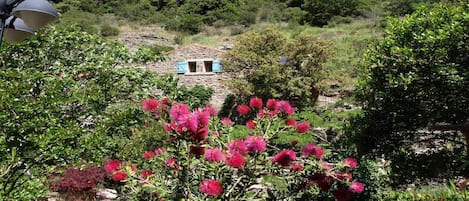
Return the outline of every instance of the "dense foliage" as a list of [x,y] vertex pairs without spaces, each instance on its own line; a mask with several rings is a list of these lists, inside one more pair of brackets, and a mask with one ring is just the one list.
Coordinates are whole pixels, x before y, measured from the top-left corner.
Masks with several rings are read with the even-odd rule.
[[[103,167],[114,181],[124,184],[123,193],[137,196],[142,200],[160,199],[171,200],[251,200],[255,199],[270,200],[332,200],[347,201],[364,191],[364,185],[353,178],[352,173],[358,164],[355,158],[346,158],[334,163],[325,149],[319,145],[311,126],[305,121],[297,121],[293,118],[294,108],[286,101],[269,100],[264,104],[261,98],[251,98],[249,105],[239,105],[238,109],[242,115],[259,114],[245,125],[234,125],[229,118],[217,118],[215,109],[209,106],[191,111],[185,103],[170,103],[153,99],[144,100],[143,107],[154,116],[158,123],[164,125],[166,145],[152,148],[144,152],[139,158],[144,158],[143,164],[133,167],[131,163],[111,160]],[[280,146],[275,141],[282,136],[288,136],[297,142],[288,143],[288,147]],[[308,141],[298,141],[307,137]]]
[[[49,28],[38,33],[36,37],[21,44],[4,44],[0,53],[0,91],[2,95],[0,99],[0,154],[0,198],[11,199],[27,199],[23,196],[32,193],[31,187],[18,187],[23,184],[30,185],[30,179],[37,182],[44,178],[37,176],[43,174],[50,166],[75,165],[88,162],[101,163],[105,156],[118,155],[121,149],[131,142],[132,129],[144,126],[144,113],[139,106],[142,99],[154,95],[161,80],[153,73],[133,68],[121,67],[130,63],[161,59],[159,55],[148,53],[143,54],[138,51],[134,54],[130,53],[123,44],[79,31],[75,26],[67,29]],[[202,98],[208,99],[211,93],[205,94],[205,88],[193,93],[188,88],[184,93],[203,94]]]
[[266,29],[258,32],[249,32],[239,36],[235,40],[234,49],[223,55],[224,69],[228,72],[237,72],[237,77],[230,82],[229,86],[235,94],[242,98],[246,98],[254,95],[262,98],[266,100],[269,97],[291,101],[295,106],[301,107],[313,105],[318,95],[314,84],[323,78],[323,64],[330,58],[333,53],[330,42],[323,40],[319,40],[308,35],[302,34],[295,38],[290,40],[274,29]]
[[441,5],[435,8],[422,8],[404,19],[390,19],[385,37],[378,45],[367,53],[364,62],[367,72],[358,88],[358,99],[364,103],[363,114],[353,122],[355,132],[354,140],[357,145],[358,151],[362,153],[373,153],[379,156],[383,155],[392,159],[392,166],[395,171],[400,171],[407,177],[397,176],[395,182],[411,182],[414,177],[452,176],[458,167],[464,154],[464,143],[461,135],[448,133],[431,133],[427,130],[433,125],[440,123],[456,124],[468,122],[469,110],[469,70],[468,61],[469,47],[468,42],[469,22],[469,7],[465,5],[452,7]]

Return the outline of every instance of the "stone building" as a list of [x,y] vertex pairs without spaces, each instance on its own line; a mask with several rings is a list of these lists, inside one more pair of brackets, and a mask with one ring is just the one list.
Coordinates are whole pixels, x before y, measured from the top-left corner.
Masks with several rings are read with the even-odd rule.
[[222,85],[224,80],[230,79],[227,73],[224,73],[222,65],[220,61],[222,55],[225,51],[210,47],[205,46],[198,44],[193,44],[172,50],[166,54],[166,61],[153,64],[150,69],[162,74],[166,74],[168,73],[177,75],[179,79],[179,85],[184,85],[190,88],[196,85],[200,85],[212,88],[214,91],[210,104],[217,108],[221,108],[225,98],[229,91],[226,86]]

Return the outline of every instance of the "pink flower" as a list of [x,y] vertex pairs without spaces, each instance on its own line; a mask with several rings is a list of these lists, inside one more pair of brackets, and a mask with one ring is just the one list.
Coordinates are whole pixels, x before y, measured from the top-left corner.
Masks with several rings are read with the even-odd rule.
[[295,119],[288,119],[285,121],[286,125],[294,127],[296,127],[296,123],[297,124]]
[[146,99],[148,100],[144,100],[142,104],[145,110],[149,112],[154,112],[158,109],[159,105],[159,102],[155,99]]
[[336,201],[347,201],[351,200],[352,194],[350,191],[344,188],[339,188],[333,192],[334,197],[338,200]]
[[354,193],[359,193],[363,192],[364,188],[364,185],[362,183],[358,182],[352,182],[349,187],[349,190]]
[[204,155],[206,160],[212,162],[219,162],[223,160],[223,154],[221,150],[217,148],[211,148],[206,150]]
[[208,125],[210,121],[210,113],[208,111],[198,110],[197,110],[194,115],[197,117],[198,121],[199,128],[200,127],[204,127]]
[[325,153],[323,149],[320,147],[314,144],[308,144],[303,147],[302,150],[304,156],[308,157],[312,155],[319,159],[320,158],[324,157]]
[[205,139],[208,135],[209,130],[208,129],[207,127],[204,127],[197,130],[197,132],[192,135],[192,139],[194,140],[198,140],[200,141]]
[[145,179],[153,175],[153,172],[150,170],[144,170],[146,171],[142,171],[142,173],[140,175],[141,178]]
[[119,172],[115,172],[112,176],[112,180],[119,182],[123,181],[127,179],[128,175],[126,172],[122,171],[117,171]]
[[272,161],[273,163],[277,163],[281,165],[282,166],[288,166],[291,162],[295,160],[296,156],[295,152],[291,150],[287,149],[285,149],[273,157]]
[[156,148],[154,151],[155,155],[157,156],[162,155],[167,153],[167,150],[164,148]]
[[228,126],[232,126],[233,124],[233,122],[228,117],[224,117],[220,119],[220,121],[223,125]]
[[343,161],[344,164],[351,169],[352,169],[356,168],[358,164],[356,159],[352,158],[345,158]]
[[294,114],[294,109],[288,101],[278,101],[276,106],[276,110],[277,108],[278,112],[282,112],[290,116]]
[[208,179],[202,181],[199,186],[199,190],[204,193],[210,196],[218,196],[222,194],[224,190],[223,191],[223,187],[221,183],[215,180],[212,180]]
[[197,132],[198,126],[198,116],[191,113],[187,113],[189,114],[182,114],[178,117],[177,122],[178,128],[183,130],[181,131],[184,132],[189,131],[194,133]]
[[302,122],[296,125],[296,131],[299,133],[304,133],[309,130],[311,129],[311,127],[309,123],[307,122]]
[[250,107],[255,108],[261,109],[263,105],[263,103],[262,99],[257,97],[254,97],[250,99]]
[[277,105],[277,101],[274,99],[268,99],[267,104],[266,102],[266,106],[269,110],[273,111],[276,110]]
[[301,172],[302,171],[304,167],[302,165],[298,164],[293,164],[291,168],[293,172],[294,171]]
[[228,144],[228,148],[230,152],[234,153],[235,152],[244,155],[248,154],[248,148],[246,146],[244,141],[240,139],[234,141],[232,141],[229,143]]
[[188,105],[182,103],[178,103],[178,104],[173,105],[170,112],[172,118],[175,120],[180,119],[178,118],[182,115],[186,115],[189,114],[189,109]]
[[104,166],[104,170],[108,173],[111,173],[115,171],[119,168],[120,168],[121,164],[122,163],[118,160],[112,160],[108,161]]
[[244,157],[240,154],[235,152],[236,153],[233,153],[227,154],[225,161],[225,163],[229,166],[233,167],[234,168],[240,168],[244,166],[245,165],[245,161]]
[[251,129],[251,130],[255,128],[256,124],[253,120],[250,120],[246,122],[246,126],[250,129]]
[[216,116],[218,112],[217,111],[212,105],[210,105],[206,106],[204,109],[203,107],[203,111],[204,111],[208,112],[210,116]]
[[258,136],[249,136],[245,138],[244,144],[247,148],[249,152],[254,153],[258,153],[263,152],[266,150],[266,146],[267,144],[263,138]]
[[166,132],[171,132],[172,130],[171,124],[167,123],[164,123],[163,127]]
[[242,115],[246,115],[250,112],[251,108],[250,110],[249,106],[245,105],[240,105],[237,107],[237,111]]
[[143,155],[143,156],[145,159],[149,159],[153,157],[155,154],[153,151],[146,151]]
[[166,165],[175,171],[179,170],[179,164],[178,166],[177,162],[175,158],[170,158],[166,160]]

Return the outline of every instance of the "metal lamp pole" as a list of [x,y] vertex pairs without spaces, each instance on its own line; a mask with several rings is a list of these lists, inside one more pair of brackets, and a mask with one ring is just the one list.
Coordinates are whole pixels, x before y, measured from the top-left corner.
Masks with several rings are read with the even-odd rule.
[[[4,35],[10,41],[17,42],[25,39],[28,35],[32,35],[34,33],[34,29],[38,29],[55,20],[58,16],[57,10],[53,6],[48,0],[0,0],[0,47],[1,47]],[[8,28],[8,32],[4,31]]]

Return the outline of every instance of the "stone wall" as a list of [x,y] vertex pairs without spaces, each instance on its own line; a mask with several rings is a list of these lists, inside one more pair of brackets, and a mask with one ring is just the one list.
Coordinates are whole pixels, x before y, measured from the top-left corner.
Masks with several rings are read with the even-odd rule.
[[[219,109],[221,108],[225,98],[230,92],[223,84],[223,82],[231,78],[227,73],[223,73],[206,72],[204,61],[208,61],[219,60],[224,51],[209,47],[197,44],[193,44],[169,52],[166,56],[167,60],[163,62],[159,62],[151,64],[145,67],[146,69],[153,70],[161,74],[166,74],[168,73],[177,75],[179,79],[179,85],[184,85],[190,88],[196,85],[200,85],[212,88],[214,91],[210,104]],[[196,72],[189,72],[189,68],[185,74],[177,74],[177,66],[179,61],[190,61],[196,63]]]

